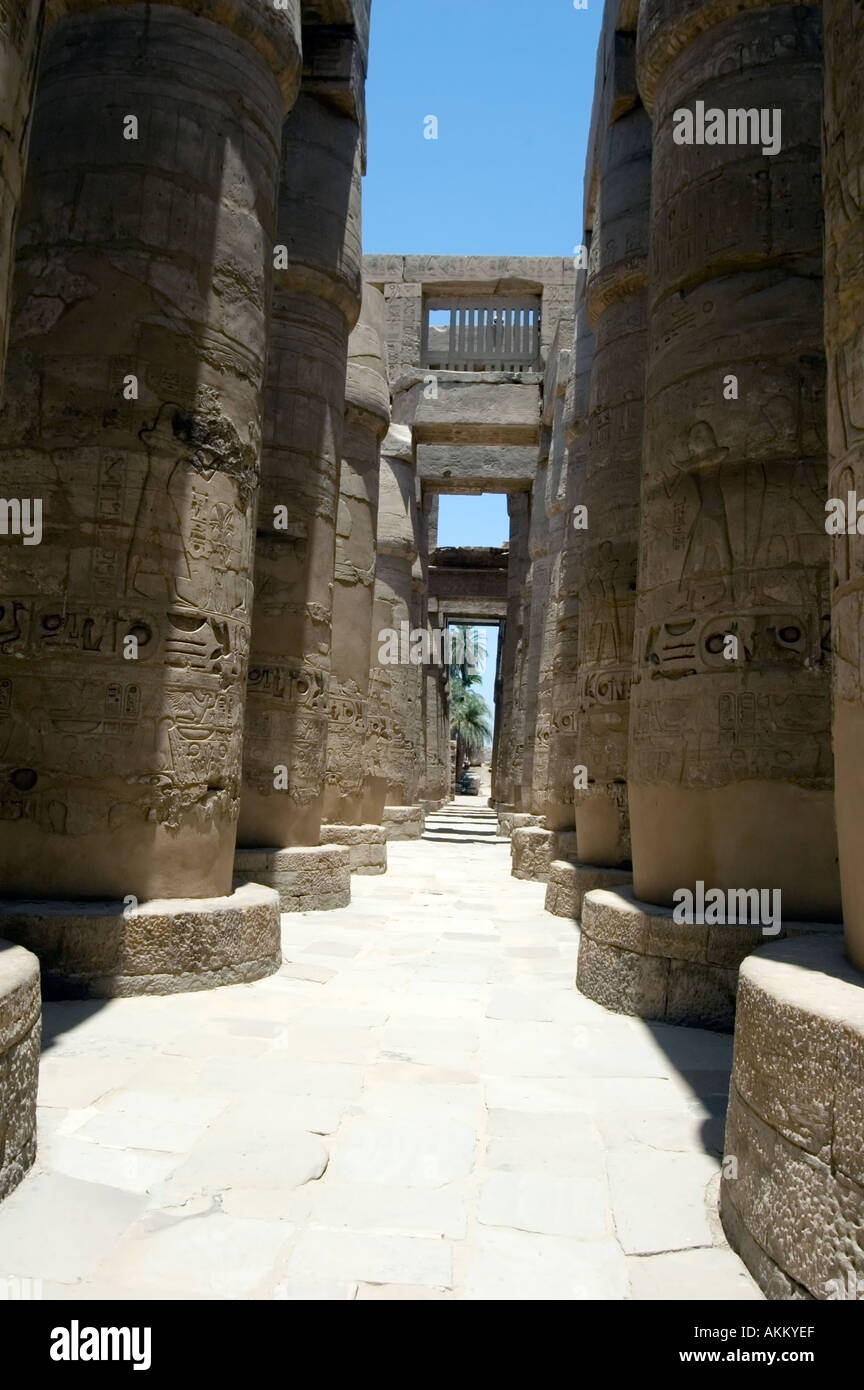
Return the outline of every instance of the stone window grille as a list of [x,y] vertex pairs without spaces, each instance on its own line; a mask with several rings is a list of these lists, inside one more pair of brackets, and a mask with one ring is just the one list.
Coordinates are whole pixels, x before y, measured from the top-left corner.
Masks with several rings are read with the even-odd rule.
[[[437,370],[468,371],[531,371],[540,369],[540,297],[514,298],[493,297],[427,298],[423,313],[422,367]],[[432,314],[444,322],[432,323]]]

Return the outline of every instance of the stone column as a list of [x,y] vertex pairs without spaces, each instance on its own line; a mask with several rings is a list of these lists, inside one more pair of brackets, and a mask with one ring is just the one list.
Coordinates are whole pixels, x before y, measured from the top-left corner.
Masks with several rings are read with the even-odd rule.
[[418,558],[418,516],[413,442],[410,426],[393,424],[382,445],[378,521],[378,535],[371,656],[370,697],[370,796],[384,796],[383,818],[389,838],[418,838],[423,830],[423,811],[418,802],[424,750],[420,676],[421,666],[411,662],[410,635],[415,626],[415,599],[414,576]]
[[[517,804],[521,809],[510,822],[512,873],[518,878],[546,880],[552,860],[576,854],[575,835],[569,830],[552,830],[539,823],[545,814],[548,797],[549,741],[553,716],[553,681],[560,573],[566,526],[565,411],[570,349],[561,349],[556,339],[547,368],[544,395],[544,410],[540,452],[532,496],[529,547],[531,553],[529,638],[523,670],[523,689],[525,693],[525,737]],[[572,333],[572,320],[565,332]]]
[[531,497],[528,541],[529,567],[526,579],[526,616],[527,640],[523,648],[522,684],[524,716],[524,736],[516,790],[517,806],[523,812],[537,814],[533,802],[533,781],[539,700],[540,673],[546,615],[549,601],[549,579],[551,564],[549,549],[549,526],[546,510],[546,496],[551,430],[544,425]]
[[570,374],[565,401],[564,438],[567,451],[566,498],[566,523],[563,531],[553,674],[552,706],[545,815],[547,827],[554,830],[575,831],[573,768],[578,762],[578,717],[577,713],[579,614],[579,590],[581,575],[581,547],[586,533],[573,525],[576,506],[584,505],[585,477],[589,437],[588,430],[593,339],[582,295],[578,304]]
[[[16,1186],[34,1162],[36,1151],[36,1099],[38,1079],[41,1007],[39,962],[29,953],[0,941],[0,1077],[0,1201]],[[2,395],[16,223],[27,160],[30,118],[44,6],[31,0],[14,0],[0,11],[0,401]],[[0,678],[0,728],[3,720],[4,681]]]
[[720,1203],[724,1231],[769,1299],[860,1300],[864,1281],[864,1073],[858,1061],[864,1053],[864,975],[864,878],[860,864],[861,813],[864,808],[861,637],[862,556],[854,493],[864,497],[864,421],[860,406],[864,273],[864,210],[861,175],[864,148],[859,72],[864,52],[864,11],[850,0],[827,0],[825,7],[825,319],[828,377],[829,497],[842,504],[843,531],[833,537],[834,738],[837,823],[847,960],[840,935],[813,935],[758,951],[741,965]]
[[283,911],[344,906],[351,899],[348,849],[320,844],[325,782],[330,691],[331,637],[337,503],[342,449],[349,333],[358,319],[361,300],[360,198],[362,149],[358,124],[333,106],[303,92],[283,130],[277,233],[277,255],[265,400],[266,408],[255,576],[256,588],[250,664],[237,875],[278,887]]
[[14,496],[23,479],[42,507],[42,546],[2,545],[4,612],[0,637],[0,875],[8,896],[53,901],[5,906],[2,932],[40,954],[47,988],[101,994],[170,991],[258,977],[279,965],[277,903],[271,891],[249,887],[230,895],[238,805],[264,361],[281,125],[299,80],[300,3],[280,9],[214,1],[203,5],[121,6],[82,3],[58,20],[43,46],[28,175],[20,221],[5,412],[0,423],[0,495]]
[[650,297],[638,599],[634,647],[629,782],[634,888],[585,896],[577,982],[582,992],[621,1011],[674,1023],[729,1029],[734,1016],[739,964],[765,937],[806,932],[840,912],[831,784],[824,393],[822,338],[820,163],[821,13],[817,6],[722,3],[696,9],[683,0],[649,0],[642,6],[637,48],[640,92],[654,119]]
[[[550,436],[548,464],[546,470],[545,507],[549,564],[546,603],[542,618],[542,629],[538,678],[530,811],[541,816],[545,815],[548,797],[550,739],[553,713],[553,685],[560,582],[567,521],[566,510],[567,490],[567,454],[565,432],[566,398],[571,358],[570,348],[559,348],[555,352],[547,389]],[[562,339],[572,338],[572,320],[563,320]]]
[[379,490],[380,445],[390,423],[390,398],[384,361],[384,299],[379,291],[365,284],[360,319],[349,340],[345,419],[337,518],[329,729],[321,841],[349,847],[352,872],[368,874],[386,872],[386,835],[382,825],[383,795],[372,824],[363,824],[366,783],[366,741],[369,724],[369,687]]
[[[523,596],[528,564],[528,537],[530,497],[527,492],[512,493],[507,498],[510,522],[508,560],[508,593],[503,652],[500,659],[502,692],[499,736],[495,777],[495,800],[501,816],[510,817],[515,813],[517,789],[515,772],[520,741],[523,715],[521,704],[521,664],[523,645]],[[509,832],[509,821],[503,820],[501,826]]]
[[429,599],[426,606],[427,627],[429,632],[430,651],[435,658],[440,652],[441,660],[433,659],[423,671],[423,703],[426,753],[422,800],[426,811],[437,809],[450,798],[449,722],[447,716],[448,684],[448,669],[445,663],[447,623],[440,618],[436,599]]
[[644,385],[647,339],[647,271],[650,212],[652,127],[648,115],[640,105],[614,121],[607,130],[598,161],[597,192],[587,279],[587,312],[594,335],[594,356],[591,381],[589,438],[582,499],[587,515],[581,554],[577,764],[584,767],[588,786],[575,792],[575,818],[580,864],[609,868],[630,868],[630,840],[627,795],[629,705],[638,553]]
[[16,224],[27,162],[31,112],[44,10],[44,0],[7,0],[0,12],[0,388],[1,392],[8,331],[8,312],[11,287]]
[[418,537],[419,560],[415,566],[415,597],[418,627],[428,633],[428,661],[420,670],[424,758],[419,797],[425,813],[438,809],[450,797],[449,724],[447,710],[449,670],[446,664],[447,649],[445,643],[447,624],[440,616],[437,599],[429,598],[429,557],[437,539],[438,513],[438,494],[425,494],[417,477]]
[[578,305],[573,355],[574,367],[569,386],[562,432],[567,447],[566,508],[558,586],[558,614],[553,671],[552,710],[545,815],[547,847],[536,830],[530,834],[538,869],[547,877],[546,909],[556,915],[579,920],[585,893],[599,887],[608,887],[629,881],[629,873],[599,867],[583,853],[579,824],[586,792],[574,788],[574,771],[587,763],[586,744],[591,745],[591,731],[587,728],[584,694],[584,675],[580,658],[580,619],[586,598],[584,588],[587,543],[591,532],[583,528],[578,508],[587,507],[593,516],[588,472],[593,471],[592,444],[591,388],[595,343],[584,295]]
[[828,361],[828,430],[831,469],[828,496],[843,503],[843,532],[833,538],[834,741],[836,808],[844,921],[848,954],[859,969],[864,969],[864,861],[861,854],[861,828],[864,823],[864,534],[864,507],[850,508],[850,494],[864,502],[864,409],[862,405],[862,370],[864,366],[864,186],[860,177],[864,160],[864,111],[859,100],[860,68],[864,54],[864,13],[849,0],[828,0],[825,9],[826,63],[825,114],[826,125],[824,182],[826,226],[826,342]]
[[[836,918],[839,912],[832,788],[828,611],[828,544],[825,532],[825,443],[820,229],[821,8],[817,5],[719,3],[695,8],[688,0],[646,0],[641,9],[638,51],[640,91],[654,118],[654,185],[639,604],[636,627],[630,795],[636,897],[668,907],[679,887],[780,889],[784,918]],[[698,124],[697,101],[721,114],[755,108],[766,113],[766,129],[753,143],[677,144],[673,131],[688,133],[675,112],[690,111]]]

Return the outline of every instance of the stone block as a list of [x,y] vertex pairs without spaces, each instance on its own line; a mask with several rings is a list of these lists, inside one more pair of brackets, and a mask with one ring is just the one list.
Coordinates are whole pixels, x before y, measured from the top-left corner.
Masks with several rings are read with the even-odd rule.
[[263,883],[278,892],[280,912],[295,912],[344,908],[350,903],[350,861],[348,848],[342,845],[298,846],[290,849],[241,849],[236,852],[234,870],[236,883]]
[[518,813],[512,810],[506,810],[498,807],[498,832],[500,836],[510,837],[515,829],[541,824],[541,816],[525,813]]
[[387,834],[383,825],[328,825],[321,826],[321,845],[336,844],[348,848],[351,874],[374,875],[387,873]]
[[737,969],[672,958],[667,981],[665,1021],[671,1024],[730,1032],[734,1024]]
[[580,943],[576,984],[581,992],[613,1012],[632,1014],[645,1019],[665,1019],[669,962],[657,957],[650,957],[599,942],[583,934]]
[[[638,900],[632,888],[623,885],[616,891],[600,889],[588,892],[583,899],[577,985],[582,992],[608,1008],[674,1024],[731,1032],[734,1023],[738,967],[756,948],[765,946],[766,938],[759,927],[675,923],[671,910]],[[783,923],[781,934],[837,939],[839,928],[823,924]]]
[[545,909],[552,914],[578,921],[582,918],[583,902],[586,893],[602,889],[611,889],[632,884],[632,874],[626,870],[605,868],[557,859],[550,864],[545,902]]
[[44,995],[51,998],[116,997],[143,994],[170,994],[256,980],[275,972],[281,965],[279,903],[272,889],[251,881],[227,897],[192,899],[154,899],[123,911],[116,902],[0,901],[0,923],[6,935],[32,950],[42,963]]
[[422,837],[425,826],[425,819],[422,807],[418,805],[410,806],[389,806],[384,808],[383,815],[383,822],[388,840],[415,839]]
[[860,1156],[864,1148],[864,1079],[860,1060],[864,1051],[864,976],[847,962],[840,936],[822,934],[772,945],[747,958],[741,966],[733,1073],[725,1143],[726,1160],[736,1159],[736,1172],[725,1172],[721,1188],[721,1215],[728,1238],[769,1298],[811,1298],[819,1300],[858,1298],[864,1286],[864,1175]]
[[575,857],[577,852],[575,832],[551,831],[536,824],[513,829],[511,836],[512,875],[517,878],[543,882],[547,881],[551,864],[557,858]]
[[450,492],[488,490],[490,484],[514,490],[529,490],[535,474],[537,458],[536,445],[488,444],[452,444],[433,443],[417,445],[417,466],[419,475],[426,490]]

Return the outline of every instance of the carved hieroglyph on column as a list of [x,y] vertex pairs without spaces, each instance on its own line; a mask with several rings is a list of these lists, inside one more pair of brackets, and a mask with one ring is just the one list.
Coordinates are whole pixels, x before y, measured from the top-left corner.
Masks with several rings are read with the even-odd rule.
[[[0,635],[0,883],[10,898],[206,899],[230,894],[237,819],[266,325],[281,123],[299,80],[299,4],[277,11],[239,2],[195,7],[75,5],[44,40],[27,181],[20,217],[5,409],[0,424],[0,496],[42,499],[42,544],[4,539]],[[102,931],[48,924],[15,916],[16,939],[32,941],[46,968],[101,993],[183,987],[181,975],[228,979],[238,959],[209,957],[215,936],[188,951],[195,924],[171,939],[172,903],[133,921],[105,912]],[[137,115],[137,139],[124,139],[127,112]],[[247,949],[235,919],[236,950]]]
[[329,728],[322,840],[348,844],[354,872],[382,871],[386,865],[386,839],[381,823],[384,802],[383,791],[372,824],[363,825],[366,772],[365,761],[369,719],[368,701],[374,592],[379,481],[379,450],[390,421],[390,398],[383,355],[384,301],[380,291],[365,285],[360,319],[349,341],[345,420],[337,517]]
[[[323,805],[330,693],[331,630],[335,532],[345,401],[348,337],[360,311],[360,213],[361,141],[357,123],[330,105],[302,93],[284,129],[276,245],[287,249],[287,268],[276,270],[265,398],[265,428],[255,576],[255,594],[239,840],[244,848],[318,847]],[[248,855],[237,866],[249,871]]]
[[[723,3],[695,7],[685,0],[645,0],[639,16],[639,87],[654,119],[650,333],[646,404],[639,599],[634,664],[639,678],[632,695],[630,808],[636,897],[667,906],[679,886],[781,888],[785,918],[835,918],[839,913],[830,736],[828,548],[824,510],[826,480],[822,336],[820,166],[821,10],[818,6]],[[707,96],[712,110],[763,109],[782,116],[782,141],[773,157],[754,144],[676,144],[674,113]]]
[[388,633],[410,632],[414,627],[415,604],[414,569],[418,559],[419,528],[412,435],[409,426],[393,424],[382,444],[378,520],[377,558],[371,652],[369,766],[368,796],[378,798],[383,790],[385,805],[384,818],[390,836],[417,835],[422,831],[422,813],[418,801],[424,744],[421,693],[421,667],[405,660],[406,652],[403,648],[397,661],[381,659],[388,654],[384,645]]
[[[246,5],[223,6],[224,28],[174,6],[76,8],[45,39],[27,186],[21,215],[6,404],[0,429],[2,496],[27,492],[43,499],[44,535],[40,546],[3,543],[3,615],[0,621],[0,742],[3,830],[0,858],[6,892],[93,896],[193,896],[229,892],[236,823],[268,283],[282,107],[278,80],[298,71],[296,12],[267,12],[264,35],[278,71],[231,30],[249,22]],[[125,141],[123,112],[138,112],[138,140]],[[250,105],[239,111],[232,93],[241,80]]]
[[576,829],[580,862],[608,867],[626,866],[631,858],[627,798],[628,733],[638,546],[644,385],[647,330],[647,273],[651,177],[651,121],[640,106],[616,120],[606,133],[599,159],[597,201],[587,279],[587,310],[594,332],[589,435],[582,502],[587,509],[587,527],[581,542],[580,622],[578,701],[578,764],[586,769],[587,787],[576,791]]
[[0,399],[2,395],[3,370],[8,328],[8,311],[14,252],[14,235],[26,167],[31,111],[45,0],[0,0]]
[[864,970],[864,857],[860,851],[864,819],[864,524],[848,501],[852,492],[864,503],[864,113],[861,66],[864,55],[864,9],[850,0],[829,0],[825,7],[826,65],[825,107],[826,343],[828,362],[828,423],[831,469],[828,495],[843,502],[847,532],[833,539],[834,744],[837,818],[844,919],[848,953],[856,965]]

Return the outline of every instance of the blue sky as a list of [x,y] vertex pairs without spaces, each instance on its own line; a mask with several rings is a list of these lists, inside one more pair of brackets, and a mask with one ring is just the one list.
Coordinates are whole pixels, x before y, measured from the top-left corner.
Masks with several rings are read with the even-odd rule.
[[[568,0],[373,0],[369,74],[367,93],[369,128],[368,170],[364,186],[364,247],[369,253],[566,256],[582,241],[582,184],[603,0],[588,0],[589,9],[576,11]],[[424,118],[438,117],[438,140],[424,140]]]
[[[364,185],[364,248],[368,253],[479,255],[569,256],[582,241],[583,176],[603,0],[588,0],[588,10],[575,10],[571,0],[372,0],[372,25],[367,100],[369,128],[368,167]],[[480,498],[442,497],[438,540],[441,545],[500,545],[509,534],[505,497],[491,494]],[[492,704],[495,663],[495,629],[489,629],[483,695]],[[437,116],[438,140],[424,139],[424,121]]]

